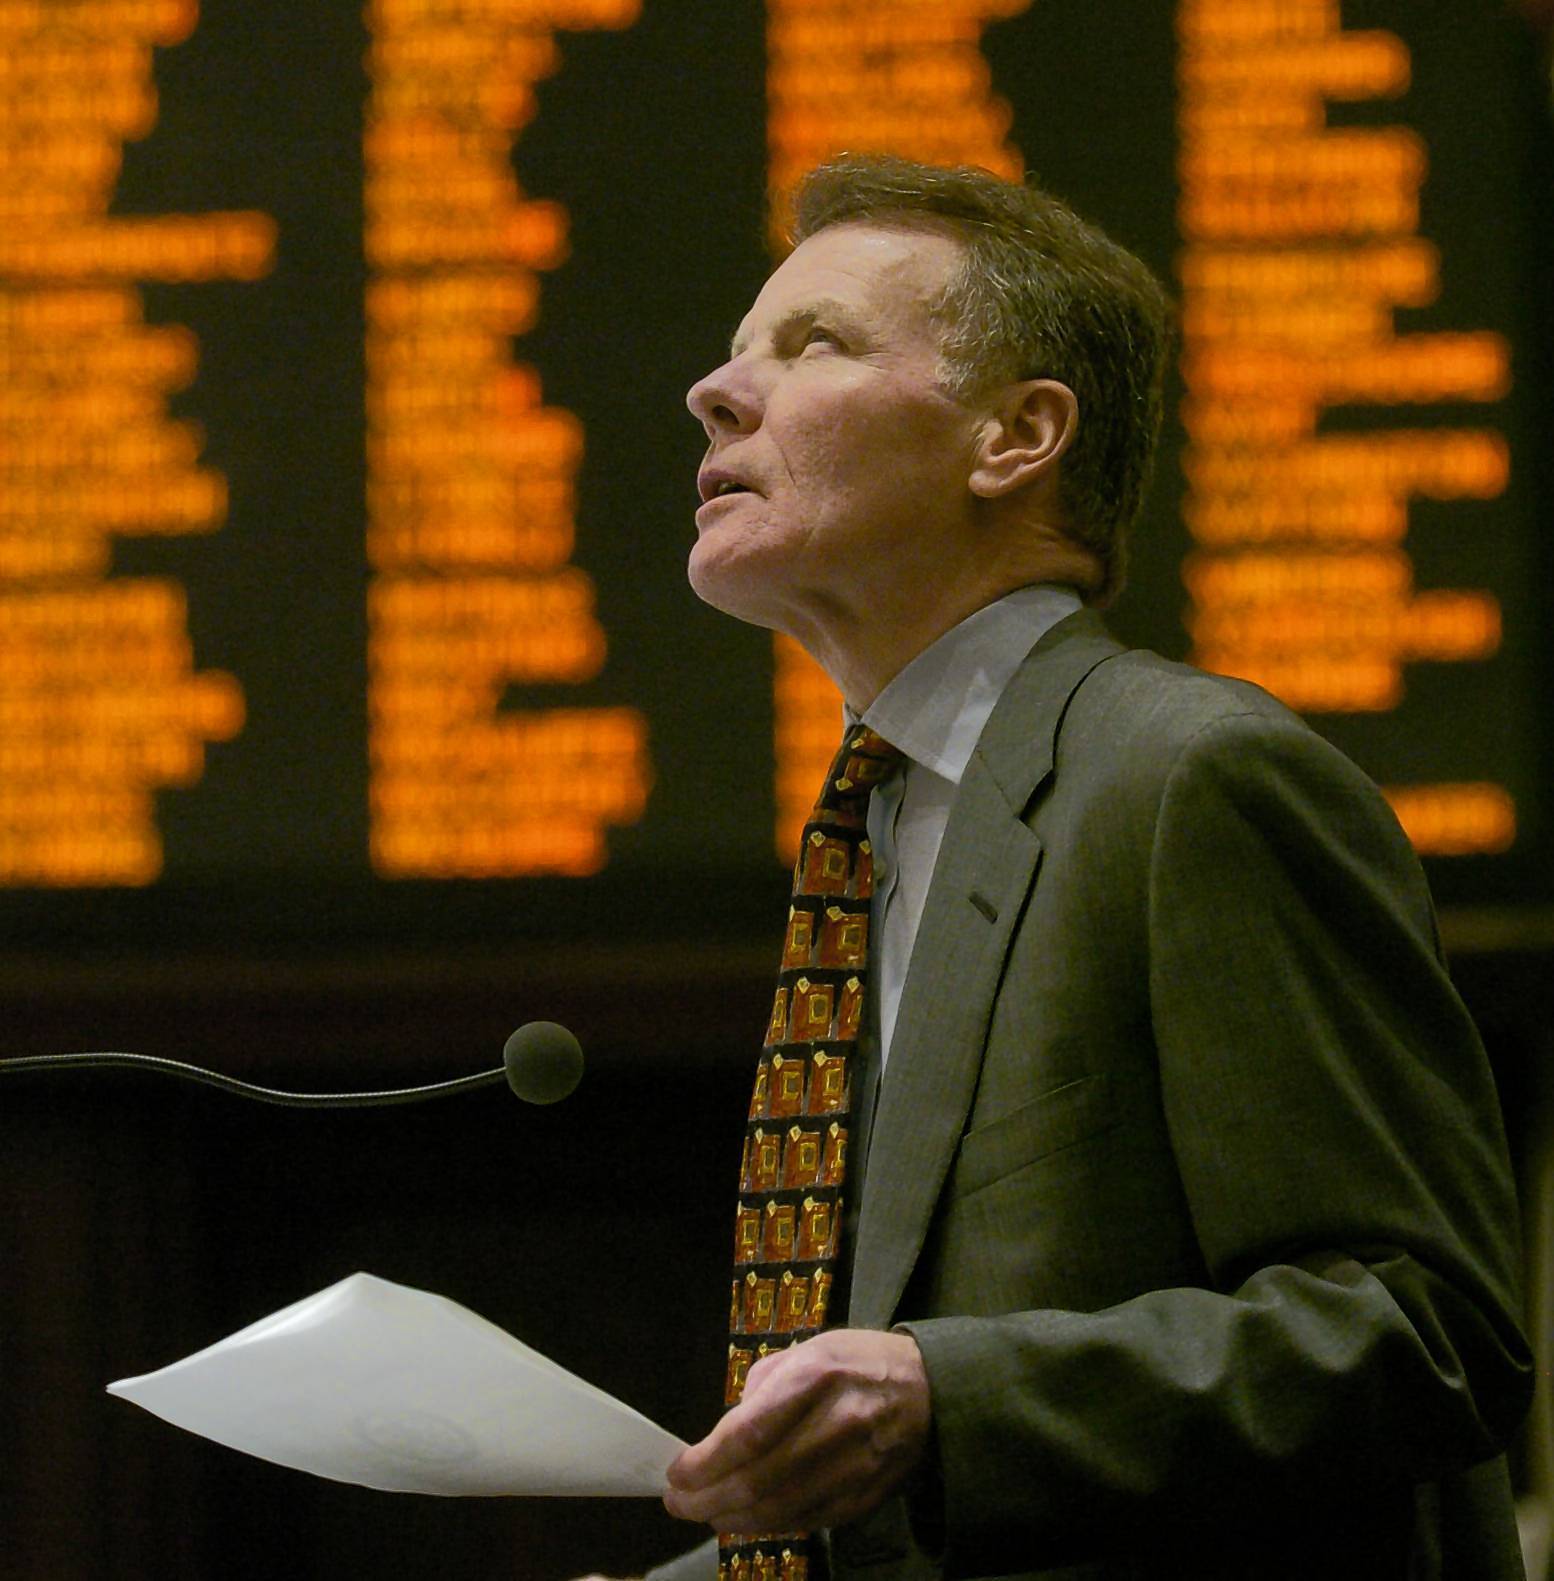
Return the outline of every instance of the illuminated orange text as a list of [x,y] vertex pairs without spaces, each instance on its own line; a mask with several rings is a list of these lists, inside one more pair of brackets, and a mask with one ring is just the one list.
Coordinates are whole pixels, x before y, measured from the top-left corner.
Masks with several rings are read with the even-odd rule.
[[[1200,666],[1260,682],[1302,712],[1384,712],[1401,704],[1407,664],[1481,662],[1500,648],[1500,606],[1483,590],[1417,589],[1406,541],[1410,500],[1477,501],[1498,497],[1508,485],[1508,448],[1502,434],[1471,419],[1445,427],[1411,427],[1404,416],[1360,432],[1319,432],[1319,418],[1332,408],[1497,403],[1509,390],[1509,351],[1502,336],[1477,332],[1396,333],[1393,310],[1430,304],[1439,292],[1440,256],[1418,233],[1420,193],[1429,165],[1423,141],[1408,127],[1329,128],[1326,103],[1397,97],[1410,85],[1410,51],[1391,32],[1342,30],[1338,0],[1178,0],[1179,151],[1186,523],[1198,547],[1184,567],[1192,657]],[[1389,792],[1415,844],[1434,853],[1502,849],[1514,822],[1506,794],[1481,787],[1424,787]]]
[[604,829],[640,817],[650,783],[644,719],[627,708],[514,709],[503,704],[509,685],[576,686],[599,673],[607,649],[589,576],[570,562],[582,426],[571,412],[544,404],[538,371],[511,358],[512,340],[536,320],[540,273],[567,257],[567,214],[559,204],[524,195],[511,167],[512,146],[535,111],[534,84],[559,67],[556,29],[630,26],[640,0],[371,0],[370,93],[366,130],[368,558],[374,573],[368,601],[371,861],[381,876],[439,878],[593,873],[606,862]]
[[272,266],[276,227],[263,213],[109,217],[123,141],[149,134],[158,116],[152,49],[181,42],[197,23],[196,0],[0,0],[0,884],[12,886],[141,885],[156,879],[164,864],[153,793],[200,780],[206,743],[228,739],[242,728],[245,707],[238,682],[220,671],[195,672],[183,588],[169,579],[110,576],[113,537],[205,533],[221,527],[227,512],[227,481],[200,461],[204,439],[195,423],[168,417],[167,397],[192,383],[199,362],[195,337],[182,326],[146,324],[137,281],[253,280]]

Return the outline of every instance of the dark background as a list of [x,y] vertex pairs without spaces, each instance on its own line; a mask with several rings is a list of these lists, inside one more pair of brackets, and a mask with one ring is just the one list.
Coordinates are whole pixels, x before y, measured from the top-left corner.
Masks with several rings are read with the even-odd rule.
[[[683,583],[700,435],[680,404],[685,387],[716,361],[765,272],[760,10],[652,0],[629,31],[560,35],[563,64],[514,152],[524,189],[570,209],[571,261],[542,280],[541,323],[516,349],[587,429],[575,560],[595,578],[612,655],[596,683],[514,698],[632,704],[648,714],[657,783],[642,825],[613,834],[611,869],[587,883],[379,884],[365,870],[360,137],[365,36],[356,7],[305,0],[208,0],[191,39],[158,55],[159,125],[127,154],[119,212],[267,209],[279,222],[278,268],[263,282],[146,290],[148,318],[195,329],[203,373],[174,409],[200,421],[233,493],[230,523],[210,538],[116,544],[116,571],[168,571],[188,584],[197,667],[232,669],[249,698],[245,733],[212,749],[201,785],[158,798],[169,872],[145,893],[0,894],[0,995],[8,1054],[119,1046],[210,1063],[280,1086],[388,1085],[493,1065],[507,1031],[529,1018],[561,1019],[583,1037],[590,1073],[572,1100],[543,1112],[490,1093],[412,1110],[306,1116],[132,1079],[4,1080],[0,1123],[0,1577],[29,1581],[251,1576],[536,1577],[641,1569],[694,1537],[647,1501],[434,1500],[338,1486],[205,1445],[102,1393],[107,1380],[156,1368],[359,1268],[453,1296],[688,1438],[703,1433],[718,1409],[732,1148],[768,994],[783,876],[770,856],[769,638],[700,608]],[[1513,491],[1498,502],[1411,510],[1418,585],[1490,587],[1506,606],[1507,647],[1490,665],[1411,669],[1409,702],[1392,717],[1315,720],[1378,778],[1499,778],[1516,792],[1526,836],[1506,857],[1430,864],[1456,972],[1495,1058],[1518,1156],[1541,1111],[1554,1015],[1554,868],[1548,838],[1551,350],[1550,127],[1535,35],[1495,0],[1346,0],[1346,26],[1393,26],[1414,50],[1414,88],[1399,102],[1334,111],[1334,119],[1412,124],[1431,150],[1422,231],[1443,249],[1443,295],[1399,329],[1499,329],[1516,347],[1514,398],[1500,406],[1334,416],[1374,424],[1489,422],[1512,437]],[[1170,9],[1123,0],[1044,0],[988,33],[986,47],[1030,169],[1170,277],[1176,244]],[[1181,654],[1179,431],[1172,425],[1116,625],[1125,637]],[[736,736],[716,795],[694,773],[695,744],[711,722]],[[638,1164],[684,1185],[639,1191]]]

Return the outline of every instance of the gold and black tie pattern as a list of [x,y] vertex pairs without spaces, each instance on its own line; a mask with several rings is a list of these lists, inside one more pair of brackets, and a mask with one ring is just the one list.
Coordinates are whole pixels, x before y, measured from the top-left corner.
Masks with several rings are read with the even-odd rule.
[[[750,1105],[736,1214],[725,1405],[739,1401],[750,1366],[761,1357],[807,1338],[825,1325],[838,1249],[853,1081],[853,1059],[862,1019],[873,873],[866,821],[870,792],[901,762],[901,752],[861,724],[848,729],[801,837],[776,993]],[[802,1534],[719,1534],[719,1581],[807,1581],[810,1540]]]

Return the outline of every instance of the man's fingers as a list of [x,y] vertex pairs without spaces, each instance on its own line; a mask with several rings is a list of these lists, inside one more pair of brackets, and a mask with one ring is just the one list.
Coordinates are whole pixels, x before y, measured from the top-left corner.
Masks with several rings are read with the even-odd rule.
[[792,1430],[810,1408],[817,1378],[793,1349],[765,1359],[753,1369],[742,1401],[726,1413],[705,1439],[683,1452],[667,1470],[671,1488],[685,1491],[709,1489],[752,1461],[760,1458]]
[[734,1531],[803,1529],[853,1518],[875,1507],[921,1456],[931,1413],[927,1380],[917,1348],[908,1336],[835,1332],[780,1355],[760,1378],[752,1368],[750,1390],[707,1439],[682,1455],[670,1470],[665,1505],[672,1514]]
[[756,1417],[743,1417],[736,1420],[736,1412],[730,1411],[704,1440],[684,1451],[668,1469],[667,1475],[672,1490],[688,1493],[707,1491],[724,1481],[753,1460],[758,1459],[780,1438],[784,1426]]
[[816,1444],[808,1453],[776,1455],[697,1494],[665,1496],[671,1513],[704,1521],[720,1531],[809,1530],[846,1520],[870,1507],[870,1495],[881,1470],[865,1439],[849,1443]]
[[756,1434],[734,1435],[714,1448],[710,1438],[703,1443],[717,1459],[709,1461],[699,1474],[695,1464],[675,1472],[680,1462],[670,1468],[671,1487],[664,1501],[671,1515],[718,1525],[719,1512],[750,1507],[790,1482],[794,1448],[781,1431],[756,1438]]

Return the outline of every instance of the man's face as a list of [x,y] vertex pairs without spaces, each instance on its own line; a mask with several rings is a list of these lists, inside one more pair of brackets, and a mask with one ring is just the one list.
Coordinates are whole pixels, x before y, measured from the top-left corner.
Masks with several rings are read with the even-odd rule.
[[927,310],[959,257],[959,244],[939,233],[850,222],[823,230],[801,244],[769,278],[735,337],[730,360],[691,388],[687,403],[706,429],[710,444],[698,478],[701,497],[688,575],[700,598],[740,618],[803,636],[821,622],[867,619],[882,597],[944,570],[944,552],[966,519],[973,498],[967,486],[978,416],[938,384],[939,334]]

